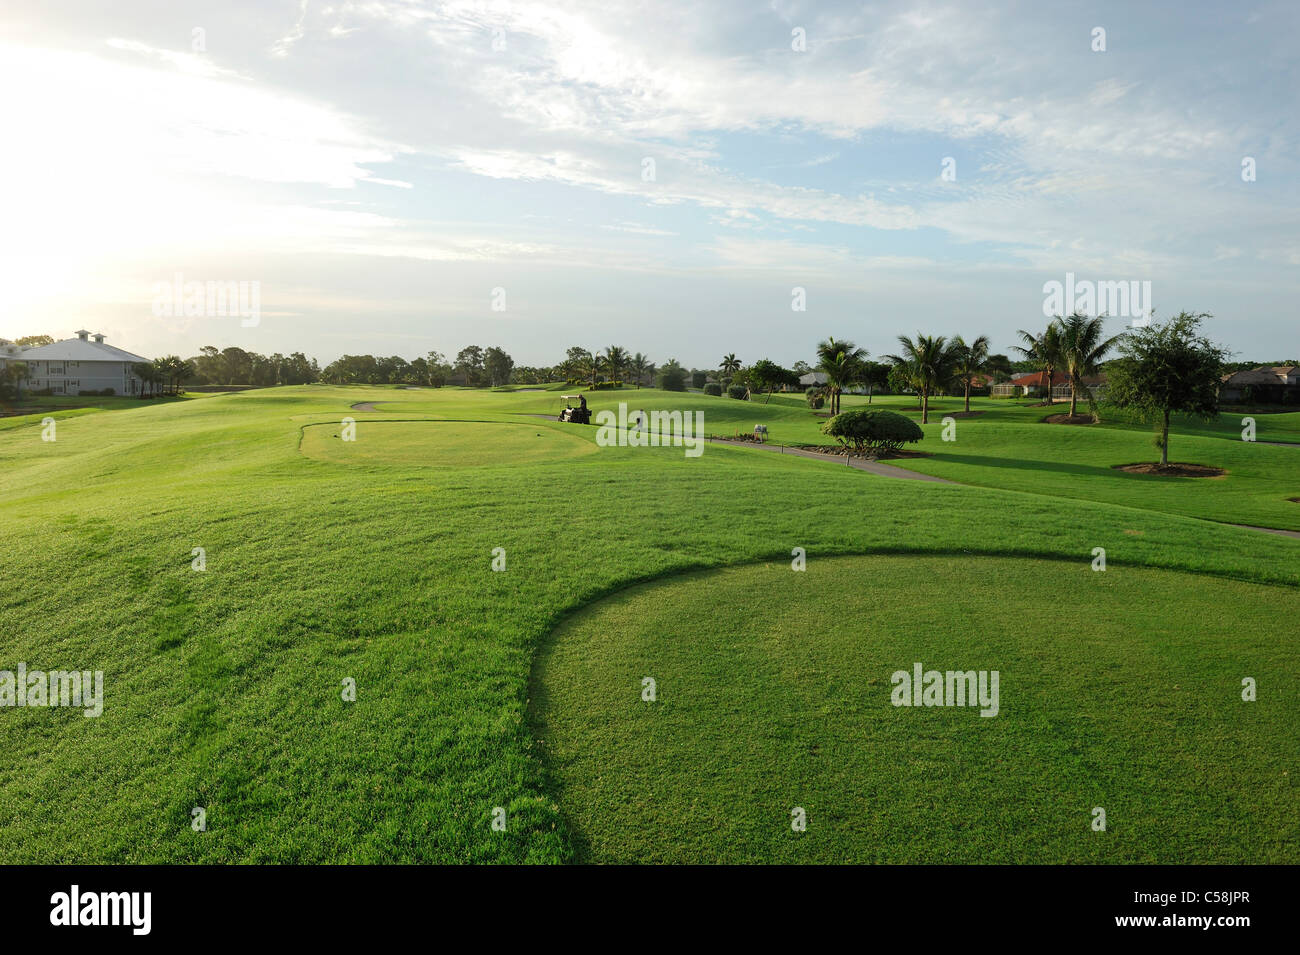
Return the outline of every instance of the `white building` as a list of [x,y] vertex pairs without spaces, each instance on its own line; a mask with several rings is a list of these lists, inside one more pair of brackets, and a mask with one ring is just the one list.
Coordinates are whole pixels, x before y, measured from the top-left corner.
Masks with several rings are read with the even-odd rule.
[[8,356],[11,360],[20,360],[26,364],[28,373],[25,390],[35,392],[49,389],[54,395],[76,395],[88,391],[102,392],[110,388],[117,395],[134,395],[140,393],[141,381],[131,371],[132,364],[151,360],[104,343],[104,335],[79,330],[76,338],[22,350],[18,355]]

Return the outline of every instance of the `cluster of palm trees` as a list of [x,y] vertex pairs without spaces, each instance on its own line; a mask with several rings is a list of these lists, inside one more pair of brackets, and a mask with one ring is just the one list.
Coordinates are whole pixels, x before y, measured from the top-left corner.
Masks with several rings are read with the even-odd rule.
[[642,353],[629,354],[622,346],[610,345],[602,351],[591,351],[578,347],[570,348],[565,359],[555,370],[566,377],[581,377],[589,379],[594,389],[598,376],[604,376],[607,381],[614,382],[620,381],[624,373],[631,374],[639,387],[647,376],[653,374],[656,366]]
[[1050,404],[1052,400],[1052,379],[1055,372],[1064,370],[1070,385],[1070,417],[1076,416],[1078,399],[1081,394],[1088,400],[1090,407],[1095,404],[1092,392],[1084,378],[1097,374],[1106,355],[1122,336],[1103,337],[1103,317],[1088,317],[1076,312],[1064,318],[1054,317],[1043,331],[1035,332],[1022,329],[1018,331],[1023,343],[1013,348],[1027,359],[1041,365],[1043,372],[1045,403]]
[[181,381],[195,377],[196,371],[194,363],[172,355],[146,362],[133,363],[131,369],[133,374],[142,381],[141,397],[151,396],[159,393],[177,395]]
[[[1006,369],[1005,356],[991,356],[989,336],[981,335],[968,342],[961,336],[926,335],[920,332],[913,336],[899,335],[899,352],[882,356],[892,364],[891,378],[917,392],[923,423],[928,423],[930,397],[958,386],[963,391],[965,411],[969,412],[971,391],[975,381],[999,368]],[[1041,332],[1018,330],[1022,343],[1013,349],[1042,368],[1046,402],[1051,402],[1052,377],[1056,371],[1064,371],[1071,385],[1070,416],[1075,416],[1080,395],[1093,405],[1093,394],[1084,379],[1097,373],[1104,358],[1120,336],[1104,338],[1101,319],[1075,313],[1065,318],[1054,317]],[[841,412],[841,394],[858,386],[874,384],[882,366],[869,360],[869,353],[851,341],[829,337],[817,345],[815,370],[827,379],[818,392],[829,400],[831,416]],[[594,388],[600,375],[617,383],[626,372],[640,385],[657,367],[642,353],[629,354],[622,346],[609,345],[602,352],[573,347],[557,370],[568,376],[589,378]],[[723,356],[719,368],[725,381],[742,372],[742,362],[733,352]]]
[[[923,423],[927,423],[930,395],[956,381],[963,383],[967,411],[972,380],[987,369],[990,357],[988,336],[981,336],[968,345],[960,336],[950,340],[943,336],[928,336],[918,332],[914,337],[899,336],[900,353],[883,356],[894,365],[893,375],[918,393]],[[868,352],[849,341],[830,337],[818,344],[815,370],[824,374],[827,380],[822,389],[830,401],[830,414],[839,414],[843,392],[868,381],[871,371]]]

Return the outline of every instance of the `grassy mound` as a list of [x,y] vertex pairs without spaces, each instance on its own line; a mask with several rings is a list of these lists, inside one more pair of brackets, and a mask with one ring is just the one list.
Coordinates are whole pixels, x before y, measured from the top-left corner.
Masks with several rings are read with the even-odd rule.
[[[1300,722],[1300,680],[1288,626],[1298,605],[1294,590],[1141,569],[1092,571],[1087,562],[905,557],[813,558],[803,574],[783,562],[691,575],[630,588],[577,613],[553,634],[534,671],[534,717],[585,857],[600,862],[1085,862],[1238,863],[1295,861],[1300,850],[1300,803],[1294,795]],[[1000,712],[985,719],[976,708],[894,707],[890,674],[920,661],[927,669],[1000,671]],[[1242,702],[1244,676],[1267,688],[1256,703]],[[807,810],[807,832],[791,831],[792,808]],[[1107,832],[1091,831],[1092,809],[1107,812]],[[641,700],[644,677],[655,679],[657,702]]]

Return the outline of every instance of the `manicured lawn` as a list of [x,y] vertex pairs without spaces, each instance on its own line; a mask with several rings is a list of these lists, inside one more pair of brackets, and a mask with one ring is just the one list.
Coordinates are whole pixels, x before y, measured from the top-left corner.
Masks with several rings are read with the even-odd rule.
[[555,461],[595,452],[600,449],[586,435],[549,427],[508,424],[488,425],[482,422],[406,421],[368,420],[362,416],[357,437],[347,442],[342,437],[343,428],[337,423],[314,424],[304,428],[302,450],[307,456],[328,462],[364,465],[452,468],[484,466],[522,466]]
[[[1250,863],[1294,861],[1300,854],[1300,800],[1296,795],[1300,694],[1295,647],[1274,629],[1297,609],[1292,589],[1204,579],[1191,589],[1184,575],[1142,568],[1096,572],[1080,562],[990,558],[881,557],[820,558],[811,552],[803,574],[784,560],[688,575],[629,588],[579,611],[547,641],[535,673],[533,709],[584,859],[603,862],[1095,862]],[[890,676],[919,662],[928,670],[999,671],[997,715],[982,718],[978,707],[895,707]],[[1250,676],[1262,690],[1256,703],[1242,702],[1242,678]],[[1092,809],[1107,811],[1107,832],[1091,831]],[[791,830],[794,806],[809,816],[805,833]],[[641,699],[646,677],[655,680],[655,701]]]
[[[557,412],[560,393],[305,386],[99,411],[56,411],[57,441],[42,442],[41,416],[0,420],[0,668],[104,670],[105,711],[95,720],[65,709],[1,709],[0,861],[512,861],[557,862],[580,858],[592,835],[580,818],[584,800],[543,757],[528,714],[530,672],[553,627],[593,600],[669,573],[787,560],[797,545],[821,562],[833,555],[930,555],[948,569],[988,567],[985,634],[1037,635],[1044,666],[1083,658],[1067,627],[1052,625],[1058,602],[1030,601],[1036,576],[1118,587],[1141,567],[1161,571],[1152,613],[1230,586],[1272,596],[1286,613],[1265,626],[1250,604],[1190,619],[1190,641],[1222,640],[1223,671],[1244,657],[1261,668],[1257,755],[1296,726],[1266,694],[1289,692],[1280,665],[1298,663],[1290,631],[1300,605],[1300,542],[1197,520],[1198,491],[1175,484],[1155,502],[1121,491],[1133,482],[1084,475],[1073,493],[1044,467],[1021,490],[894,481],[813,461],[715,445],[693,460],[677,449],[596,448],[593,430],[526,416]],[[633,390],[592,395],[591,407],[704,408],[707,429],[724,435],[765,421],[779,440],[819,441],[818,423],[799,397],[774,397],[770,405]],[[905,466],[972,467],[937,455],[1043,455],[1033,442],[1111,438],[1110,428],[1062,435],[1012,411],[961,421],[957,446],[944,451],[932,422],[925,443],[936,455]],[[1263,524],[1270,496],[1287,487],[1291,449],[1258,448],[1259,474],[1235,461],[1215,518]],[[701,604],[678,607],[681,628],[702,642],[741,636]],[[898,619],[961,607],[945,599],[947,572],[924,575],[929,595],[897,610]],[[995,562],[1012,556],[1058,560],[1022,577],[993,573]],[[834,604],[808,608],[793,597],[763,611],[834,620]],[[987,485],[1014,482],[1020,470],[991,460],[970,472]],[[1268,817],[1268,791],[1224,810]],[[1203,753],[1201,741],[1156,735],[1180,754]],[[357,442],[332,438],[344,416],[358,420]],[[1008,671],[1024,665],[1027,643],[1007,643]],[[1293,844],[1261,843],[1269,858],[1297,859]],[[609,641],[635,640],[640,623],[623,619]],[[1087,570],[1096,546],[1107,548],[1107,574]],[[208,832],[190,830],[192,807],[207,808]],[[495,806],[508,810],[506,833],[489,828]],[[1169,665],[1195,669],[1194,653],[1184,646]],[[206,548],[207,571],[191,570],[192,548]],[[339,698],[347,677],[357,680],[356,702]],[[1226,437],[1203,436],[1205,443],[1241,454]],[[505,548],[506,571],[491,571],[494,548]],[[1113,797],[1121,807],[1147,792],[1139,787]],[[1104,445],[1097,467],[1129,449]],[[950,764],[954,786],[965,782],[963,763]],[[909,824],[923,832],[931,816],[917,812]],[[1014,732],[1012,710],[992,722]]]

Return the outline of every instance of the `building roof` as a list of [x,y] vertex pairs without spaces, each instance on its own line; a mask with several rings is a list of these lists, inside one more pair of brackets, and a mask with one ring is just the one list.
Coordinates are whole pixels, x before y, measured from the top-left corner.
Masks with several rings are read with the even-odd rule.
[[825,385],[828,381],[828,377],[825,372],[811,371],[799,377],[799,383],[806,386],[817,385]]
[[[1012,378],[1010,383],[1019,386],[1025,387],[1042,386],[1044,378],[1043,371],[1022,374]],[[1069,378],[1065,373],[1058,371],[1053,371],[1051,379],[1051,385],[1065,384]]]
[[1241,387],[1249,385],[1277,385],[1284,384],[1282,378],[1288,374],[1289,366],[1260,366],[1253,369],[1241,370],[1222,377],[1223,383],[1235,387]]
[[78,332],[79,337],[26,349],[21,354],[22,360],[55,361],[97,361],[148,362],[148,359],[100,341],[92,341],[87,338],[80,337],[84,333]]

